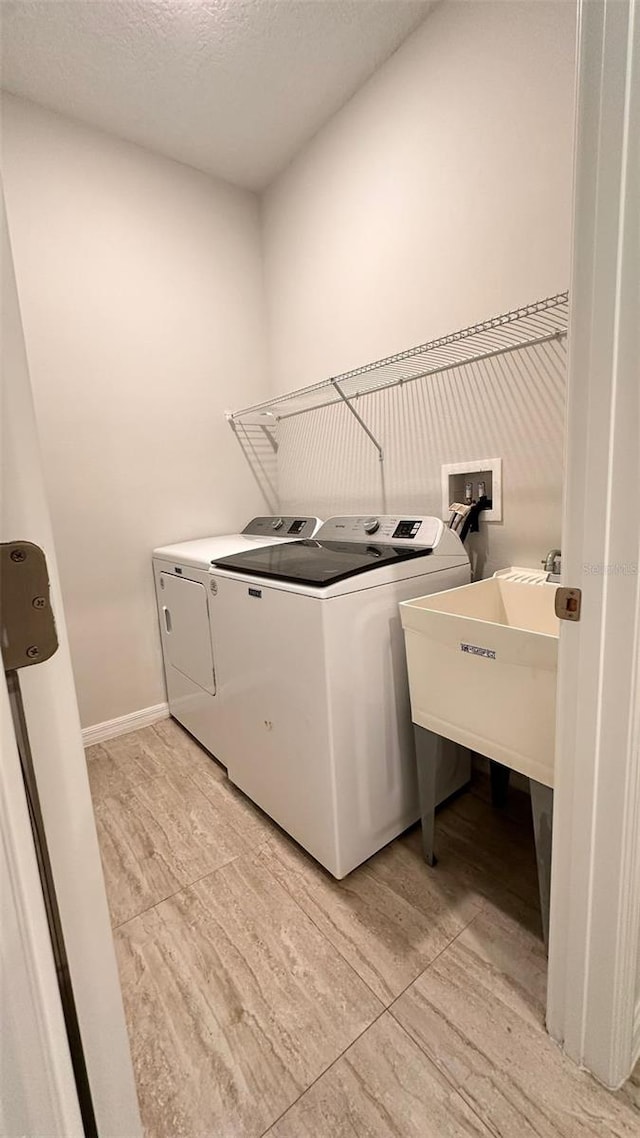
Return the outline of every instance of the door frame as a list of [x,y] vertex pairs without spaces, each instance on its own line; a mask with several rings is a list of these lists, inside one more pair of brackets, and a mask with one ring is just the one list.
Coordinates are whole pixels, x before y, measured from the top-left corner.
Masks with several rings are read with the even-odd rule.
[[0,768],[0,900],[2,944],[3,1085],[0,1097],[0,1133],[41,1133],[69,1138],[82,1138],[84,1132],[79,1107],[47,919],[17,745],[13,727],[5,672],[0,676],[0,730],[2,749]]
[[628,1076],[640,1052],[640,600],[638,565],[640,558],[640,370],[640,6],[636,0],[581,0],[580,6],[566,465],[563,537],[563,584],[582,588],[582,613],[580,623],[562,623],[559,648],[557,739],[547,1026],[569,1055],[610,1087],[618,1087]]
[[[58,648],[51,658],[19,670],[20,693],[56,901],[97,1134],[102,1138],[140,1138],[142,1129],[86,765],[49,510],[46,497],[32,393],[3,195],[0,185],[0,216],[2,248],[2,491],[1,536],[3,541],[31,541],[45,552],[49,577],[51,605],[56,623]],[[30,896],[17,896],[16,909],[29,912]],[[14,888],[27,887],[27,878],[14,875]],[[26,860],[33,856],[33,837],[23,853]],[[60,1067],[51,1055],[51,1072]]]

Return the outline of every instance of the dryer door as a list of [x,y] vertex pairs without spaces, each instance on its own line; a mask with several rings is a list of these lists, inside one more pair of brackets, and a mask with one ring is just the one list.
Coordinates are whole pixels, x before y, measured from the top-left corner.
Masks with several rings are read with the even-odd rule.
[[199,686],[213,695],[216,691],[206,589],[201,583],[164,572],[160,574],[161,590],[161,608],[162,632],[167,662]]

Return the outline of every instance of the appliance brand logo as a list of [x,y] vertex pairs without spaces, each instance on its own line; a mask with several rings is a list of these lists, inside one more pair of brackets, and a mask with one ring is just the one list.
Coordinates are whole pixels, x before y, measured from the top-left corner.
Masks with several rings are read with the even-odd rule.
[[460,647],[461,651],[477,656],[483,657],[489,659],[496,659],[496,654],[495,650],[490,649],[473,645],[467,643],[461,642]]
[[262,591],[261,589],[249,587],[248,590],[248,595],[255,598],[262,599]]

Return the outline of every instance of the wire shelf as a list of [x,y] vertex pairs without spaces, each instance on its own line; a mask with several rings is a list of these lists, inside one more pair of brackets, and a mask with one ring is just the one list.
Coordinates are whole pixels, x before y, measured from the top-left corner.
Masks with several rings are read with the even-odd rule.
[[231,426],[248,425],[274,426],[280,421],[338,403],[344,402],[378,450],[382,459],[382,449],[353,405],[362,396],[398,386],[469,364],[566,337],[568,328],[568,292],[563,292],[397,354],[320,382],[237,411],[226,413]]

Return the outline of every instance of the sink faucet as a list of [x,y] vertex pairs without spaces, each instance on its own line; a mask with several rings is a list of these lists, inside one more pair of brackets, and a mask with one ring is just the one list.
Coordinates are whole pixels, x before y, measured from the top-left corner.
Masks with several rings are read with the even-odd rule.
[[561,550],[556,548],[550,550],[545,558],[542,562],[545,572],[552,574],[555,576],[559,576],[561,571]]

